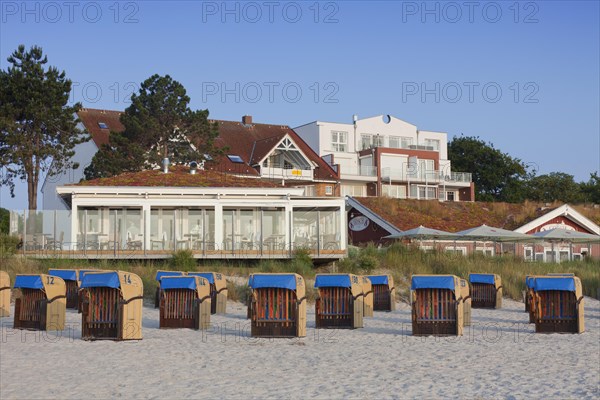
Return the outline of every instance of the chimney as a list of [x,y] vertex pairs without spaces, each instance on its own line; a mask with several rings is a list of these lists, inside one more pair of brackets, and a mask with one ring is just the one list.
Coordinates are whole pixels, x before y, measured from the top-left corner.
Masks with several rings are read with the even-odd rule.
[[190,164],[190,174],[195,175],[198,168],[198,163],[194,161],[193,160]]
[[251,125],[252,123],[252,116],[248,115],[244,115],[242,118],[242,123],[245,125]]
[[169,172],[169,163],[170,165],[169,159],[165,157],[162,162],[163,172],[165,174]]

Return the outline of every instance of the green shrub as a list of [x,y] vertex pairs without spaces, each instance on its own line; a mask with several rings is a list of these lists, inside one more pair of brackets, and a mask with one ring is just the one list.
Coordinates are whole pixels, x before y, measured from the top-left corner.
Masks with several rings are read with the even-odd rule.
[[17,252],[17,246],[19,245],[20,241],[19,237],[1,233],[0,236],[0,259],[9,257]]
[[187,249],[182,250],[178,250],[172,253],[171,265],[173,269],[183,271],[192,271],[196,269],[197,263],[192,251]]

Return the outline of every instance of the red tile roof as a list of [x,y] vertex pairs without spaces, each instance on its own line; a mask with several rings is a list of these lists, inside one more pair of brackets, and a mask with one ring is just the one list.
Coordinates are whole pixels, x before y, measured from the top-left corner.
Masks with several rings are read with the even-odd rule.
[[[103,144],[109,144],[109,132],[121,132],[125,129],[120,120],[120,116],[123,112],[117,111],[83,108],[78,113],[79,118],[90,134],[92,139],[99,149]],[[99,123],[105,123],[108,129],[101,129]]]
[[[287,135],[308,158],[317,165],[315,172],[315,179],[336,181],[338,179],[335,171],[288,126],[255,123],[246,125],[241,122],[216,120],[219,128],[219,137],[216,141],[217,147],[229,146],[228,154],[239,155],[250,168],[258,175],[254,167]],[[227,171],[228,167],[238,171],[242,167],[230,161],[225,156],[218,167],[220,171]]]
[[230,174],[213,171],[199,170],[193,175],[189,173],[189,168],[182,166],[172,166],[168,174],[164,174],[161,170],[148,170],[132,173],[124,173],[113,177],[103,178],[79,182],[76,186],[145,186],[168,187],[263,187],[267,188],[274,187],[280,187],[274,182],[257,178],[245,177],[241,177]]
[[[234,163],[226,155],[212,162],[206,162],[206,169],[225,173],[256,176],[261,175],[255,167],[287,134],[297,146],[311,161],[317,165],[315,169],[314,178],[318,180],[338,181],[337,173],[295,133],[289,126],[253,123],[246,125],[241,122],[216,120],[219,130],[219,137],[215,140],[217,147],[229,147],[227,154],[240,156],[245,163]],[[122,132],[124,128],[120,121],[121,111],[100,110],[87,108],[79,111],[78,115],[98,147],[109,142],[109,132]],[[107,125],[108,129],[100,129],[99,122]]]

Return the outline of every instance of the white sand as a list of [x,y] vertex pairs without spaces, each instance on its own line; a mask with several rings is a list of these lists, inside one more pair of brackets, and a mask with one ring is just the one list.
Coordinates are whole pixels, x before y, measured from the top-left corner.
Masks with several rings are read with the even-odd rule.
[[0,399],[17,398],[238,398],[413,398],[417,397],[508,398],[600,398],[600,301],[586,298],[586,331],[583,335],[561,334],[535,334],[521,303],[505,299],[502,310],[473,310],[474,327],[466,329],[462,338],[410,337],[410,313],[407,305],[399,303],[399,309],[391,313],[375,313],[375,317],[365,319],[366,328],[355,330],[314,330],[314,309],[309,308],[307,337],[302,339],[254,339],[249,337],[249,322],[245,318],[246,309],[242,304],[230,302],[228,316],[213,316],[214,330],[208,333],[190,330],[158,330],[158,310],[144,307],[143,340],[138,342],[84,341],[80,339],[80,314],[67,310],[67,321],[75,330],[64,332],[58,340],[54,334],[12,330],[12,318],[1,319],[0,370]]

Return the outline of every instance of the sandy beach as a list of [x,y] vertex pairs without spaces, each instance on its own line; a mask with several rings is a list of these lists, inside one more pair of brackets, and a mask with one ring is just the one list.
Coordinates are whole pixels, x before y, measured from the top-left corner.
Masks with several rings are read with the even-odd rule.
[[1,319],[0,370],[0,399],[63,398],[258,398],[415,398],[419,397],[490,398],[598,398],[600,394],[600,301],[585,298],[586,333],[582,334],[535,334],[521,303],[506,299],[501,310],[473,310],[473,327],[466,327],[464,337],[411,337],[409,306],[399,302],[397,312],[375,313],[375,317],[365,319],[365,328],[354,330],[315,330],[314,325],[314,305],[309,306],[307,337],[299,339],[255,339],[250,337],[245,305],[229,301],[227,316],[212,316],[213,329],[206,332],[187,330],[162,330],[158,328],[158,310],[144,307],[143,340],[134,342],[81,341],[80,314],[67,310],[67,329],[59,334],[12,330],[12,317]]

